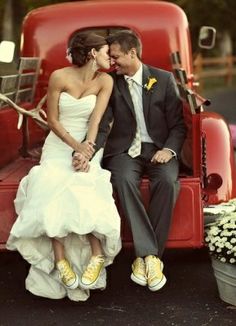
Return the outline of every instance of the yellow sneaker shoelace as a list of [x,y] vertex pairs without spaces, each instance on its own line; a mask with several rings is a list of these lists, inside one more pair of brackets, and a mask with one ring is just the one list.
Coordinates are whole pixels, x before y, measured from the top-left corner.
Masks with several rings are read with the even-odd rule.
[[104,263],[104,256],[100,255],[96,256],[94,256],[91,258],[89,263],[84,273],[83,274],[83,278],[84,278],[92,282],[93,282],[96,280],[100,273],[103,267]]
[[71,268],[69,264],[66,260],[59,262],[58,267],[60,275],[61,280],[66,284],[70,282],[70,281],[75,279],[76,278],[75,274]]
[[137,258],[134,263],[133,266],[133,270],[134,274],[139,274],[145,277],[146,272],[145,269],[145,264],[142,258]]
[[156,258],[151,258],[146,262],[147,270],[147,275],[150,280],[153,278],[157,277],[160,278],[162,277],[161,264],[160,260]]

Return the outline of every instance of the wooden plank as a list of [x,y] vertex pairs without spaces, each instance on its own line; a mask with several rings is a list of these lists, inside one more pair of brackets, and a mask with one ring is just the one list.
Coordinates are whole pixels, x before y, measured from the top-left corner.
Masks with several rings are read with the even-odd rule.
[[41,61],[39,57],[21,57],[21,58],[19,66],[19,71],[20,73],[24,71],[25,70],[36,70],[38,69],[40,65],[40,61]]
[[34,165],[38,164],[38,160],[37,160],[30,158],[20,158],[9,164],[4,167],[4,168],[0,169],[0,188],[7,187],[15,185],[18,187],[19,182],[23,176],[25,176]]
[[8,93],[16,89],[16,87],[18,80],[18,74],[14,74],[16,75],[0,76],[0,92],[4,94],[7,93]]

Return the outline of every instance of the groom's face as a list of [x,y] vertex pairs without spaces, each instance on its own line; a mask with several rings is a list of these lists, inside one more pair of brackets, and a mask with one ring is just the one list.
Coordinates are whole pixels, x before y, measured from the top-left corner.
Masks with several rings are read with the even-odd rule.
[[112,64],[113,64],[117,74],[122,75],[129,75],[130,69],[131,71],[132,65],[133,63],[131,49],[128,53],[124,53],[121,49],[120,45],[116,43],[110,45],[110,55]]

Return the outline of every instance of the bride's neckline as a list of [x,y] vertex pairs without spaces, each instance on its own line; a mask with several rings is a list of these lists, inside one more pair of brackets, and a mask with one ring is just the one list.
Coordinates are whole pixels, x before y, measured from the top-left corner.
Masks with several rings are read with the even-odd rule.
[[95,94],[91,94],[83,96],[84,97],[77,98],[73,96],[67,92],[64,91],[60,93],[62,94],[66,94],[67,95],[75,100],[78,100],[76,101],[84,99],[91,96],[95,96],[96,98],[96,95]]

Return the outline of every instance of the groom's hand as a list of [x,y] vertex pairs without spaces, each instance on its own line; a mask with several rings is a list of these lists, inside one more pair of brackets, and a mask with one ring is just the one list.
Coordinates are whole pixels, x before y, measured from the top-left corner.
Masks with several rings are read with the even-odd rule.
[[173,158],[173,154],[169,149],[163,148],[165,149],[159,150],[154,154],[154,155],[151,160],[152,163],[159,163],[163,164],[168,162]]
[[89,160],[86,158],[80,153],[75,152],[72,159],[72,165],[75,171],[84,172],[88,172],[89,170]]

